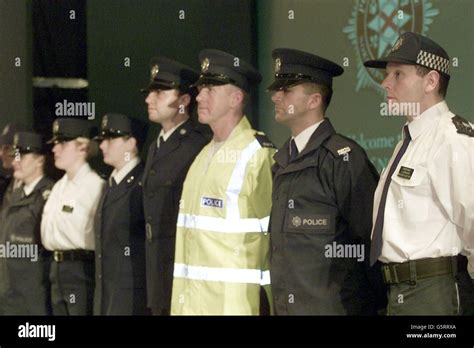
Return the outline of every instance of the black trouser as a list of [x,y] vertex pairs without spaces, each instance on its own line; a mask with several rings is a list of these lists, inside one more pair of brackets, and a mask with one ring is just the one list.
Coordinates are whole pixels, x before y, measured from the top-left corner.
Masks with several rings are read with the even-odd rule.
[[68,260],[63,262],[52,261],[50,273],[51,291],[51,298],[53,315],[93,315],[93,300],[95,280],[94,275],[95,269],[93,260]]
[[[461,306],[459,290],[457,281],[458,267],[456,257],[441,257],[439,258],[423,259],[410,261],[400,264],[388,264],[383,267],[385,281],[389,283],[388,296],[387,315],[460,315],[462,310]],[[386,271],[389,267],[390,272]]]

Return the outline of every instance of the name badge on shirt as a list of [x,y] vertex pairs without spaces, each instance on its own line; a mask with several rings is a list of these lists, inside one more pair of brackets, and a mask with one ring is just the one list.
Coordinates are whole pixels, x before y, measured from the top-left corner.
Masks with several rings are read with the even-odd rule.
[[414,169],[402,166],[401,167],[397,175],[398,176],[405,179],[410,179],[414,171]]
[[62,211],[68,213],[72,213],[74,209],[73,207],[66,205],[65,204],[62,208]]

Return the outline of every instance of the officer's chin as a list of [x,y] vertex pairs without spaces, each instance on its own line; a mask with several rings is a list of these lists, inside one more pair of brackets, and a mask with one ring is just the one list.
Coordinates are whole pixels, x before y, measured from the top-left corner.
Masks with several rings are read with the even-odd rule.
[[207,111],[198,111],[198,119],[201,124],[209,124],[209,116]]
[[23,178],[23,177],[22,173],[20,169],[16,170],[14,170],[13,177],[18,180],[22,180]]
[[285,121],[285,113],[280,110],[279,112],[279,110],[275,110],[275,113],[274,117],[276,121],[280,123],[284,123]]

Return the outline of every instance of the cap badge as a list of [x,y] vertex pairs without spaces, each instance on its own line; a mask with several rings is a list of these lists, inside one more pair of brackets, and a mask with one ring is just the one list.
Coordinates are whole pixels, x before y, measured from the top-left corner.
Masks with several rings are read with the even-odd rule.
[[391,49],[390,52],[391,53],[397,50],[402,46],[403,42],[403,38],[401,36],[395,43]]
[[210,59],[206,58],[202,61],[201,66],[201,71],[202,73],[206,73],[208,71],[210,64],[209,60]]
[[279,73],[281,69],[281,60],[280,58],[276,58],[275,61],[275,65],[274,70],[275,68],[275,73]]
[[159,72],[159,66],[160,65],[156,64],[152,66],[151,71],[151,78],[152,80],[156,78],[156,77]]
[[56,119],[56,121],[54,121],[53,126],[53,133],[58,133],[59,131],[59,123]]
[[102,129],[108,128],[107,127],[108,119],[107,115],[105,115],[102,120]]

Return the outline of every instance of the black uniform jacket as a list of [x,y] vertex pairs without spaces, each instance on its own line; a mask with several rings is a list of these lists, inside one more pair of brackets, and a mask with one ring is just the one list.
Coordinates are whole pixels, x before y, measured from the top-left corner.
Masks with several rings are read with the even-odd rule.
[[375,314],[377,299],[385,295],[379,272],[375,272],[375,281],[369,266],[369,251],[372,216],[373,195],[378,181],[378,173],[369,160],[365,152],[357,143],[336,133],[329,120],[325,119],[318,127],[303,150],[294,161],[289,163],[289,141],[275,154],[273,196],[273,204],[270,223],[271,243],[271,279],[275,310],[277,315],[308,314],[335,315],[354,314]]
[[41,243],[40,228],[43,207],[55,182],[44,176],[37,184],[32,192],[27,197],[23,192],[23,188],[19,188],[11,192],[7,202],[2,208],[0,218],[0,229],[1,243],[5,253],[0,259],[0,304],[3,314],[10,315],[46,315],[51,314],[49,277],[50,253],[44,249]]
[[175,130],[169,138],[158,149],[154,141],[149,148],[144,175],[142,180],[144,191],[144,205],[146,224],[146,254],[148,305],[155,314],[168,315],[170,311],[174,261],[176,228],[177,218],[183,183],[189,168],[196,156],[207,143],[208,139],[199,131],[195,127],[192,121],[188,120]]
[[2,205],[4,195],[11,181],[11,177],[0,175],[0,210]]
[[140,181],[144,167],[143,163],[138,163],[118,185],[112,187],[107,183],[99,204],[95,219],[95,260],[96,270],[95,274],[96,282],[94,297],[94,315],[148,315],[149,311],[146,306],[145,245],[145,227],[143,211],[143,193]]

